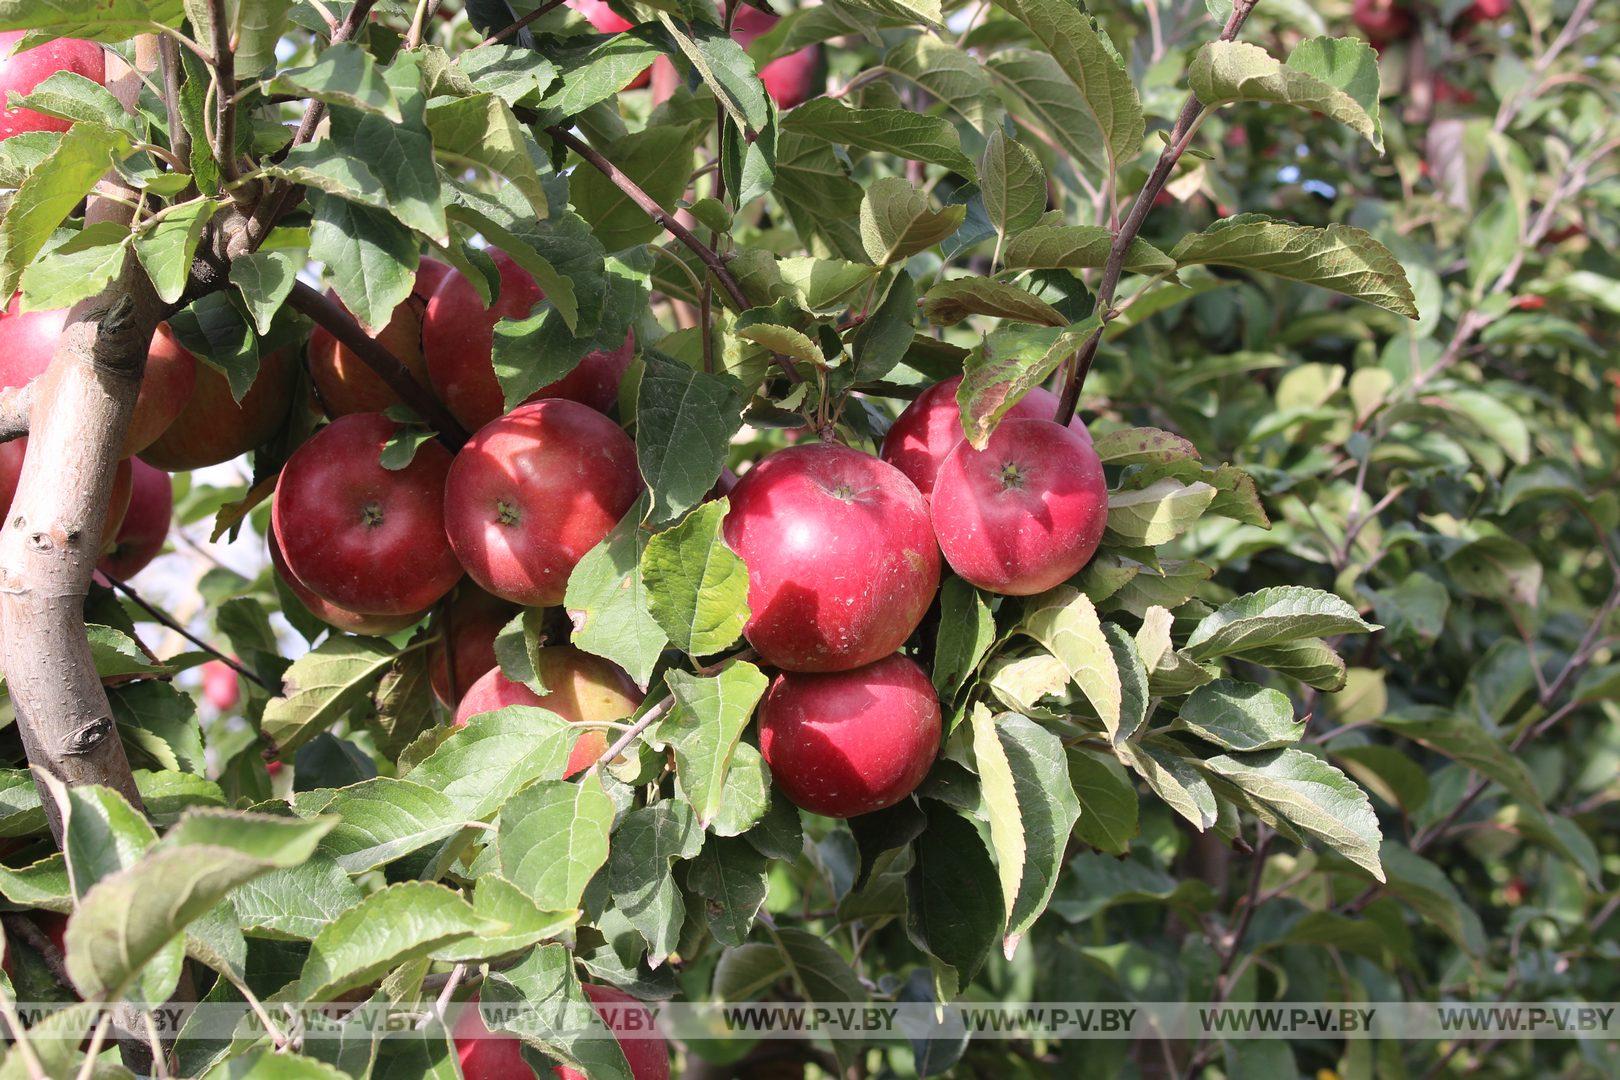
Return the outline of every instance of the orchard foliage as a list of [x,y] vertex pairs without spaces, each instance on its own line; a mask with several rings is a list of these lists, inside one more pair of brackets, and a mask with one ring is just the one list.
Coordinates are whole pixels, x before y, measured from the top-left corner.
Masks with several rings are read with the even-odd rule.
[[[539,1075],[561,1063],[599,1080],[633,1075],[617,1042],[556,1037],[560,1011],[616,987],[644,1000],[1169,1000],[1614,998],[1620,571],[1614,345],[1620,298],[1616,25],[1585,0],[1528,0],[1518,7],[1211,2],[832,0],[761,16],[691,0],[565,6],[501,0],[0,0],[0,30],[94,41],[143,70],[131,110],[79,70],[49,75],[6,102],[52,120],[0,141],[0,297],[21,294],[11,319],[96,297],[135,261],[161,302],[171,338],[199,360],[196,391],[147,459],[169,469],[199,461],[187,433],[250,439],[251,476],[233,488],[176,473],[176,520],[261,545],[276,504],[277,570],[206,573],[197,637],[236,659],[241,695],[212,668],[203,709],[185,689],[208,651],[152,655],[128,590],[91,587],[86,630],[146,812],[102,786],[36,785],[13,739],[0,810],[6,931],[68,914],[62,948],[11,934],[17,999],[159,1004],[187,986],[218,1002],[480,1000],[532,1008],[510,1031]],[[967,455],[1076,407],[1103,472],[1105,527],[1079,573],[1040,591],[969,584],[959,516],[932,521],[950,559],[896,637],[905,670],[880,716],[775,672],[756,578],[772,550],[741,551],[726,493],[772,452],[830,441],[875,456],[897,416],[931,385],[960,378],[944,405]],[[835,1044],[676,1046],[686,1070],[789,1052],[821,1074],[1091,1075],[1133,1068],[1362,1076],[1468,1068],[1596,1074],[1604,1048],[1556,1044]],[[378,484],[499,482],[507,458],[487,420],[448,387],[470,364],[511,430],[550,410],[535,395],[583,400],[539,496],[499,510],[560,571],[507,605],[474,588],[492,528],[451,499],[436,535],[400,537],[356,579],[309,548],[346,528],[307,502],[283,528],[296,473],[363,471]],[[455,1076],[455,1045],[436,1016],[430,1042],[179,1038],[177,1074],[257,1075],[274,1049],[286,1076]],[[842,820],[801,811],[818,794],[773,779],[766,761],[803,699],[829,702],[850,731],[830,752],[892,804]],[[559,461],[613,441],[631,489],[594,532],[544,517],[570,498]],[[450,286],[502,315],[434,342],[433,313]],[[915,777],[871,777],[861,751],[881,738],[931,763]],[[392,382],[337,347],[355,326],[381,340]],[[321,427],[361,371],[372,417]],[[48,1076],[78,1068],[72,1042],[36,1041]],[[416,590],[368,609],[367,584],[393,573]],[[833,638],[861,600],[813,613]],[[912,602],[869,594],[875,621]],[[85,213],[108,198],[130,204],[120,220]],[[46,831],[46,804],[66,825],[61,852]]]

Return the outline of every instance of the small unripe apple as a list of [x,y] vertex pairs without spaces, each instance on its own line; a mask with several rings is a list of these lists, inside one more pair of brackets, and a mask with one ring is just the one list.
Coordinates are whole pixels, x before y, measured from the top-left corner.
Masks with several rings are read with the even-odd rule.
[[940,577],[939,555],[928,520],[927,506],[917,489],[897,468],[867,454],[831,442],[788,447],[767,457],[736,483],[723,529],[726,542],[748,566],[750,619],[744,631],[747,639],[769,664],[791,671],[839,671],[863,666],[897,650],[916,628],[931,603]]
[[[334,417],[357,413],[382,412],[403,402],[391,387],[367,364],[323,327],[318,326],[311,335],[308,350],[309,369],[321,404],[328,416]],[[387,324],[374,335],[376,341],[402,363],[417,382],[425,387],[428,383],[427,367],[422,351],[422,322],[427,301],[414,293],[395,308]],[[329,291],[328,296],[342,306],[335,293]]]
[[958,575],[980,588],[1007,595],[1033,595],[1056,586],[1080,570],[1096,551],[1107,523],[1108,495],[1100,459],[1087,439],[1049,420],[1017,419],[1001,422],[981,452],[964,440],[942,463],[932,497],[932,523],[947,562]]
[[444,492],[451,456],[436,440],[420,445],[406,468],[386,470],[378,459],[399,425],[381,414],[353,414],[333,421],[296,450],[283,468],[272,506],[273,527],[290,573],[314,594],[348,611],[371,615],[401,615],[427,609],[454,586],[463,574],[444,532]]
[[[618,1038],[619,1046],[630,1068],[632,1080],[668,1080],[670,1073],[668,1045],[662,1037],[647,1037],[646,1033],[656,1030],[652,1014],[637,998],[614,987],[582,982],[582,988],[599,1014]],[[555,1071],[558,1080],[588,1080],[584,1073],[567,1066],[556,1066]]]
[[329,602],[306,587],[292,572],[287,564],[278,541],[272,518],[272,527],[266,538],[269,558],[276,574],[311,614],[333,628],[350,633],[367,636],[387,636],[419,622],[428,614],[425,610],[397,615],[370,615],[351,611]]
[[[154,334],[149,350],[144,373],[121,453],[126,457],[139,452],[161,436],[185,406],[195,387],[197,362],[170,334]],[[15,296],[0,317],[0,387],[21,387],[43,374],[49,365],[66,324],[67,309],[21,312],[21,295]]]
[[[181,410],[162,435],[140,452],[141,460],[170,472],[186,471],[229,461],[270,441],[288,416],[297,375],[297,359],[292,349],[281,349],[260,356],[258,375],[240,403],[235,400],[228,379],[216,369],[202,362],[195,363],[195,388]],[[172,337],[166,324],[159,326],[155,340]]]
[[111,549],[99,562],[97,568],[104,575],[122,581],[129,580],[146,567],[161,551],[168,537],[173,509],[172,481],[169,474],[138,459],[130,459],[131,485],[128,509],[117,532]]
[[[471,283],[460,272],[451,271],[428,302],[422,328],[422,345],[432,389],[455,417],[470,430],[476,430],[505,412],[505,398],[493,368],[494,325],[502,318],[525,318],[546,295],[532,276],[504,252],[490,251],[500,273],[501,287],[493,305],[487,309]],[[529,402],[545,398],[567,398],[605,413],[617,403],[620,382],[634,355],[634,335],[628,331],[620,348],[588,353],[568,375],[530,395]]]
[[481,428],[457,455],[449,473],[444,502],[445,525],[454,552],[475,582],[492,594],[526,606],[549,606],[562,603],[569,576],[581,558],[608,534],[635,501],[643,487],[633,444],[621,428],[602,414],[571,400],[547,399],[525,405]]
[[[925,497],[931,495],[940,464],[964,438],[957,395],[963,376],[954,376],[925,389],[898,417],[885,436],[880,456],[907,476]],[[1057,397],[1042,387],[1034,387],[1007,414],[1006,419],[1053,419],[1059,404]],[[1071,428],[1089,443],[1091,437],[1085,425],[1077,416],[1070,423]]]
[[[496,666],[494,639],[518,612],[516,605],[489,594],[468,581],[463,581],[447,601],[434,612],[429,628],[440,635],[428,648],[430,683],[438,700],[453,708],[479,677]],[[454,662],[452,686],[451,656]]]
[[892,806],[915,790],[926,776],[940,747],[941,709],[929,677],[911,659],[895,654],[851,671],[827,673],[782,673],[775,677],[759,709],[760,748],[776,786],[799,807],[828,817],[847,818]]
[[1404,0],[1353,0],[1352,11],[1353,21],[1375,47],[1379,48],[1410,36],[1414,28],[1414,19]]
[[60,38],[21,52],[13,51],[26,32],[18,30],[0,33],[0,139],[31,131],[65,131],[72,125],[70,121],[23,108],[7,107],[11,95],[24,96],[53,74],[66,71],[85,77],[98,84],[105,84],[105,58],[101,46],[93,42],[71,38]]
[[[467,690],[457,708],[454,723],[462,727],[474,716],[509,706],[522,705],[543,708],[572,723],[620,721],[632,715],[644,699],[642,693],[626,673],[610,662],[570,646],[548,646],[537,650],[536,673],[548,693],[539,696],[523,684],[507,679],[499,667],[492,667]],[[575,742],[565,767],[565,776],[571,776],[591,766],[609,746],[609,730],[600,728],[583,732]]]
[[[130,504],[132,489],[132,467],[128,458],[119,461],[115,470],[113,486],[109,496],[104,526],[98,543],[98,551],[106,551],[117,535]],[[24,437],[0,443],[0,520],[4,520],[8,515],[17,491],[26,454],[28,439]]]
[[235,708],[240,700],[240,686],[237,672],[220,660],[211,660],[202,666],[201,672],[204,696],[211,706],[220,712],[225,713]]

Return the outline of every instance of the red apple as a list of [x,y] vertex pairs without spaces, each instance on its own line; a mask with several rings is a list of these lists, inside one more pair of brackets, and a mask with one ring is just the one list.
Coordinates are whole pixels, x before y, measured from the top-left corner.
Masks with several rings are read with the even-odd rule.
[[[630,1068],[632,1080],[668,1080],[670,1073],[668,1045],[662,1037],[647,1034],[656,1030],[653,1016],[641,1001],[616,988],[599,984],[582,983],[582,988],[603,1020],[614,1034]],[[585,1074],[569,1066],[556,1066],[554,1070],[558,1080],[588,1080]]]
[[[617,721],[631,716],[643,701],[643,695],[626,673],[608,661],[569,646],[548,646],[538,650],[536,672],[548,693],[538,696],[523,684],[507,679],[498,667],[492,667],[466,691],[456,711],[454,725],[463,726],[474,716],[509,706],[520,705],[545,708],[570,723]],[[573,746],[563,775],[572,776],[593,764],[607,750],[609,730],[600,728],[583,732]]]
[[396,615],[371,615],[354,612],[330,603],[307,588],[289,569],[277,538],[272,520],[272,528],[266,539],[270,561],[277,575],[311,614],[321,621],[341,631],[366,636],[387,636],[420,622],[428,612],[420,611]]
[[[897,418],[884,439],[880,456],[905,474],[925,497],[931,495],[940,464],[964,437],[956,396],[963,377],[955,375],[924,390]],[[1058,408],[1058,397],[1037,386],[1030,390],[1008,413],[1006,419],[1022,418],[1052,420]],[[1089,443],[1091,438],[1085,425],[1077,415],[1069,425]]]
[[452,1029],[452,1036],[460,1066],[460,1075],[466,1080],[531,1080],[536,1075],[521,1055],[522,1041],[515,1036],[491,1032],[481,1015],[478,996],[474,995],[461,1008]]
[[759,709],[759,746],[776,785],[795,805],[826,817],[847,818],[892,806],[914,791],[929,771],[941,743],[941,708],[929,678],[915,662],[897,653],[855,670],[827,673],[782,673],[775,677]]
[[941,464],[932,498],[932,521],[946,560],[957,574],[980,588],[1007,595],[1033,595],[1058,585],[1082,568],[1095,552],[1107,523],[1108,495],[1100,459],[1087,440],[1049,420],[1015,419],[1001,422],[982,452],[963,440]]
[[1477,102],[1477,96],[1471,91],[1463,87],[1458,86],[1443,76],[1437,76],[1433,79],[1433,94],[1435,102],[1462,105],[1470,105]]
[[[308,351],[309,368],[322,406],[330,417],[361,413],[375,413],[403,403],[394,390],[363,361],[322,327],[317,327],[311,335]],[[427,300],[414,293],[395,308],[388,323],[375,335],[375,339],[403,364],[414,378],[425,387],[428,382],[427,366],[422,354],[422,322]],[[342,306],[335,293],[329,291],[328,296]]]
[[202,666],[202,684],[204,696],[211,706],[220,712],[225,713],[235,708],[240,700],[240,686],[237,672],[220,660],[212,660]]
[[50,76],[61,71],[73,72],[102,85],[105,81],[105,58],[101,46],[93,42],[70,38],[60,38],[18,53],[12,52],[26,31],[0,32],[0,140],[27,131],[66,131],[72,122],[26,109],[6,107],[11,94],[25,95]]
[[[195,387],[197,360],[166,333],[155,334],[149,350],[146,367],[123,448],[124,456],[138,453],[162,435],[184,407]],[[66,323],[67,309],[23,313],[20,309],[21,296],[15,296],[0,317],[0,387],[24,386],[47,369]]]
[[[239,404],[234,398],[227,378],[216,369],[200,361],[196,366],[195,388],[180,412],[164,433],[140,453],[142,461],[170,472],[186,471],[229,461],[268,442],[275,435],[288,415],[297,375],[297,359],[292,349],[282,349],[261,356],[257,377]],[[167,325],[160,325],[157,338],[171,337]]]
[[568,578],[578,561],[608,533],[633,504],[642,489],[634,445],[622,429],[600,413],[571,400],[549,399],[527,404],[481,428],[454,459],[445,492],[444,517],[452,548],[472,579],[491,594],[528,606],[551,606],[563,601]]
[[426,303],[442,284],[445,279],[455,271],[449,264],[435,258],[421,257],[412,289],[412,297],[421,301],[424,308]]
[[367,615],[401,615],[427,609],[454,586],[463,574],[444,533],[444,490],[452,456],[439,442],[431,441],[419,446],[410,465],[398,470],[384,469],[378,458],[399,425],[381,414],[356,414],[337,419],[297,449],[283,469],[272,504],[273,527],[290,571],[310,591],[341,608]]
[[[98,550],[106,550],[117,535],[130,504],[132,488],[132,471],[129,458],[118,461]],[[28,441],[26,437],[0,443],[0,521],[7,516],[17,491],[25,458]]]
[[129,580],[147,566],[161,551],[168,537],[173,509],[172,481],[169,474],[138,459],[131,459],[132,469],[129,507],[116,534],[112,548],[98,563],[98,570],[108,577],[123,581]]
[[[768,94],[781,109],[790,109],[820,92],[822,81],[818,78],[819,56],[817,46],[809,45],[793,53],[768,62],[758,72]],[[746,49],[754,40],[771,30],[779,22],[778,18],[751,6],[744,5],[739,7],[733,20],[731,37]]]
[[1511,305],[1515,310],[1528,311],[1538,311],[1544,309],[1546,305],[1546,298],[1538,294],[1526,294],[1515,298]]
[[1374,46],[1379,48],[1410,36],[1414,28],[1414,19],[1402,0],[1354,0],[1352,7],[1352,19]]
[[923,497],[898,469],[872,456],[834,443],[824,442],[787,448],[772,454],[741,478],[732,492],[724,529],[725,542],[748,564],[750,620],[744,633],[767,663],[792,671],[842,671],[866,665],[897,650],[922,620],[938,587],[940,563]]
[[[430,682],[438,699],[452,708],[479,677],[496,666],[494,642],[499,632],[517,613],[517,607],[464,581],[432,617],[430,628],[441,636],[428,647]],[[454,658],[454,678],[452,687],[450,656]]]
[[[525,318],[545,296],[533,277],[502,251],[491,251],[502,280],[498,298],[487,310],[471,283],[461,273],[451,271],[429,301],[422,327],[422,343],[428,374],[434,391],[450,410],[469,430],[475,430],[504,413],[504,395],[496,378],[492,360],[494,325],[502,318]],[[566,398],[606,413],[617,401],[620,381],[634,354],[634,335],[628,331],[622,346],[610,352],[591,352],[568,375],[530,395],[529,402],[545,398]]]
[[1478,23],[1498,20],[1508,14],[1512,7],[1512,0],[1474,0],[1474,3],[1461,14],[1460,19],[1468,23]]

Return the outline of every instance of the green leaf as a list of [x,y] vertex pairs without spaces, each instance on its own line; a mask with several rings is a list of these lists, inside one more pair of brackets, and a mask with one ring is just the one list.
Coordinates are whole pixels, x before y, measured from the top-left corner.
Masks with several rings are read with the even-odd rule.
[[316,808],[322,813],[337,815],[341,820],[322,844],[322,853],[334,859],[343,870],[352,874],[374,869],[441,840],[457,832],[466,820],[450,797],[431,787],[409,780],[387,777],[377,777],[335,791]]
[[473,820],[485,818],[531,781],[560,779],[581,729],[542,708],[519,706],[476,715],[410,771],[407,778],[448,798],[462,817]]
[[204,229],[222,203],[204,199],[171,205],[139,226],[134,236],[134,250],[147,272],[160,299],[167,303],[178,302],[190,279],[193,260]]
[[1448,713],[1432,707],[1413,706],[1408,709],[1375,717],[1376,724],[1424,746],[1500,784],[1514,798],[1532,808],[1542,807],[1542,800],[1528,767],[1511,750],[1470,717]]
[[419,241],[390,214],[318,191],[309,195],[313,211],[310,258],[325,264],[332,285],[345,306],[369,332],[379,332],[391,319],[394,309],[410,295],[420,256]]
[[1005,910],[994,864],[973,824],[942,803],[923,800],[929,823],[914,845],[914,864],[907,877],[908,934],[913,943],[933,957],[938,1001],[951,1000],[972,981],[1005,929]]
[[1343,855],[1382,882],[1386,879],[1378,857],[1382,838],[1378,823],[1366,794],[1335,767],[1311,753],[1293,749],[1281,749],[1249,754],[1219,755],[1200,761],[1201,767],[1235,787],[1254,803]]
[[1208,782],[1179,750],[1157,744],[1128,742],[1116,745],[1115,750],[1121,761],[1140,776],[1163,801],[1200,831],[1205,831],[1217,822],[1218,811],[1214,793]]
[[[799,996],[807,1002],[865,1002],[869,995],[850,965],[829,943],[813,933],[798,928],[782,928],[773,931],[772,935],[783,970]],[[846,1069],[860,1056],[858,1044],[835,1039],[832,1044],[835,1054]]]
[[[917,34],[900,38],[884,57],[883,65],[891,73],[939,101],[945,108],[947,117],[980,133],[991,132],[991,139],[1003,113],[992,92],[992,86],[981,62],[964,50],[929,34]],[[980,167],[982,173],[985,158],[981,158]]]
[[1419,317],[1412,289],[1397,258],[1382,244],[1362,229],[1340,224],[1320,228],[1283,222],[1258,214],[1245,214],[1219,220],[1201,232],[1186,236],[1170,254],[1179,268],[1203,263],[1266,272],[1291,280],[1329,289],[1414,320]]
[[[1110,255],[1115,236],[1103,226],[1050,224],[1031,227],[1011,237],[1003,250],[1003,262],[1008,269],[1078,269],[1104,266]],[[1126,251],[1123,267],[1126,271],[1147,274],[1167,274],[1176,268],[1175,260],[1146,241],[1134,239]]]
[[1033,600],[1017,630],[1040,643],[1061,662],[1070,679],[1081,689],[1114,740],[1123,736],[1122,708],[1123,702],[1122,676],[1093,604],[1086,595],[1069,586],[1059,587]]
[[1200,456],[1192,441],[1178,435],[1152,427],[1122,429],[1094,436],[1093,447],[1102,463],[1122,466],[1134,464],[1166,463]]
[[185,771],[200,775],[206,772],[202,732],[193,699],[170,683],[158,681],[142,681],[114,688],[107,694],[121,736],[127,744],[139,749],[164,769]]
[[1110,493],[1107,536],[1112,542],[1135,547],[1157,547],[1175,539],[1196,523],[1215,498],[1216,488],[1200,481],[1188,485],[1172,477],[1164,477],[1140,490],[1121,490]]
[[1489,536],[1469,543],[1452,552],[1445,560],[1445,568],[1462,593],[1532,607],[1536,605],[1542,587],[1543,567],[1532,551],[1519,541],[1507,536]]
[[786,356],[813,369],[827,366],[828,362],[819,347],[805,334],[792,328],[768,323],[753,323],[734,330],[737,337]]
[[745,942],[767,895],[769,859],[744,838],[727,838],[715,836],[705,840],[701,851],[688,865],[685,880],[688,890],[710,901],[705,912],[711,933],[722,945],[739,946]]
[[1111,854],[1124,855],[1129,849],[1131,839],[1137,835],[1139,827],[1139,808],[1136,790],[1119,762],[1111,756],[1072,746],[1067,752],[1069,777],[1080,811],[1074,833],[1083,841],[1100,850]]
[[471,97],[439,102],[428,109],[426,119],[437,152],[460,163],[484,169],[504,178],[522,193],[538,218],[548,217],[548,203],[531,150],[533,142],[508,105],[494,94],[481,94]]
[[1009,712],[993,719],[988,710],[977,706],[972,715],[973,743],[998,871],[1005,911],[1005,951],[1009,958],[1022,938],[1045,909],[1062,871],[1067,840],[1082,810],[1070,782],[1062,740],[1029,719]]
[[456,56],[454,64],[478,90],[495,94],[512,107],[527,99],[535,99],[557,81],[556,65],[535,50],[506,43],[480,46]]
[[672,669],[665,677],[677,707],[658,725],[658,740],[673,747],[680,788],[690,802],[700,826],[706,829],[719,815],[725,792],[725,783],[741,731],[746,727],[767,687],[767,679],[752,663],[737,661],[711,677],[703,677]]
[[649,538],[643,557],[641,571],[651,613],[665,633],[671,645],[696,658],[722,651],[736,641],[749,617],[747,566],[726,545],[720,531],[730,503],[724,498],[702,505],[675,526]]
[[1098,326],[1095,315],[1062,331],[1051,328],[1023,332],[999,331],[988,336],[968,358],[965,375],[956,393],[964,432],[971,446],[983,450],[1000,421],[1032,389],[1044,383],[1065,359],[1074,354]]
[[541,781],[528,787],[503,805],[498,822],[498,846],[502,874],[544,910],[567,911],[578,907],[586,885],[609,858],[609,834],[615,815],[613,802],[605,792],[599,776],[588,772],[579,782]]
[[560,943],[539,946],[513,967],[491,972],[480,991],[481,1001],[500,1013],[484,1016],[491,1029],[510,1031],[555,1058],[597,1080],[634,1080],[618,1040],[612,1037],[582,989],[574,972],[573,955]]
[[331,139],[334,146],[372,172],[378,178],[383,207],[402,224],[441,244],[448,242],[449,236],[444,198],[433,155],[433,142],[419,120],[395,123],[377,114],[335,110],[331,119]]
[[912,160],[942,165],[971,179],[976,175],[975,163],[962,152],[960,138],[955,128],[946,118],[899,108],[881,107],[851,108],[832,98],[818,96],[785,113],[781,122],[783,130],[826,139],[834,143]]
[[115,96],[101,84],[75,72],[58,70],[23,94],[12,89],[1,104],[14,108],[23,108],[72,121],[86,121],[115,128],[128,136],[132,142],[145,141],[146,135],[145,126],[138,117],[127,112]]
[[7,838],[25,836],[42,831],[46,824],[42,803],[36,785],[30,772],[24,769],[2,769],[0,773],[0,837]]
[[550,912],[542,910],[518,888],[496,873],[486,872],[478,877],[472,899],[475,913],[494,922],[507,924],[508,930],[503,933],[464,940],[437,953],[436,959],[451,960],[481,959],[513,953],[571,930],[579,918],[579,912]]
[[988,653],[996,637],[994,616],[984,595],[963,579],[952,576],[945,581],[940,592],[941,613],[932,669],[933,682],[942,702],[948,703],[973,674]]
[[378,114],[396,124],[403,122],[399,104],[391,88],[369,53],[356,44],[344,42],[329,46],[321,51],[311,66],[279,72],[266,86],[269,94],[285,94],[316,99],[331,105],[342,106]]
[[1186,643],[1187,652],[1200,660],[1293,643],[1303,639],[1335,634],[1370,632],[1379,628],[1365,622],[1349,604],[1333,594],[1301,586],[1275,586],[1242,596],[1226,603],[1199,623]]
[[271,249],[238,256],[231,261],[229,279],[240,291],[251,315],[256,329],[262,335],[268,334],[272,323],[297,281],[297,274],[307,260],[308,252],[304,249]]
[[639,526],[648,511],[649,498],[643,495],[607,536],[581,559],[569,579],[564,604],[575,629],[571,641],[577,647],[613,661],[644,687],[669,639],[651,614],[638,566],[650,534]]
[[73,237],[40,257],[24,269],[20,277],[27,310],[49,310],[70,307],[79,301],[99,294],[122,270],[132,242],[129,230],[116,222],[96,222],[88,225]]
[[1230,679],[1222,679],[1195,689],[1182,706],[1177,725],[1224,749],[1239,751],[1257,751],[1277,748],[1298,742],[1305,726],[1295,719],[1292,703],[1280,691]]
[[168,674],[170,669],[152,661],[148,655],[133,638],[115,628],[91,623],[86,628],[92,657],[97,674],[105,679],[119,676]]
[[1346,666],[1342,658],[1321,638],[1307,638],[1302,640],[1262,647],[1245,649],[1242,655],[1245,661],[1288,675],[1318,689],[1335,692],[1343,688],[1346,680]]
[[1194,58],[1188,72],[1189,86],[1202,104],[1211,108],[1234,102],[1268,102],[1288,105],[1329,116],[1365,137],[1381,153],[1384,147],[1378,111],[1379,82],[1376,52],[1362,40],[1319,37],[1303,41],[1284,64],[1258,46],[1240,41],[1218,41],[1205,44]]
[[1048,197],[1046,173],[1035,153],[1018,141],[1009,139],[998,126],[989,137],[979,165],[979,183],[986,213],[1001,239],[1003,251],[1009,237],[1034,227],[1046,209]]
[[273,870],[241,885],[232,892],[229,898],[237,919],[244,932],[254,936],[286,940],[310,940],[342,913],[360,902],[364,894],[334,860],[318,855],[298,865]]
[[[599,150],[603,156],[640,186],[659,206],[667,208],[686,190],[695,152],[706,130],[706,124],[658,124],[640,132],[624,135]],[[652,240],[662,234],[662,228],[616,184],[594,168],[584,167],[571,176],[570,200],[608,251],[617,251]]]
[[1388,875],[1387,889],[1390,894],[1417,913],[1421,920],[1438,928],[1472,956],[1481,957],[1487,952],[1487,940],[1480,918],[1465,902],[1455,886],[1439,867],[1394,841],[1385,841],[1380,850],[1379,861]]
[[260,1049],[221,1062],[204,1075],[204,1080],[344,1080],[350,1075],[333,1066],[309,1057],[280,1050]]
[[977,277],[943,281],[930,288],[924,297],[923,311],[931,321],[943,324],[958,323],[975,314],[1050,327],[1066,326],[1069,320],[1053,307],[1024,289],[989,278]]
[[367,697],[393,661],[396,652],[391,645],[379,639],[334,635],[293,663],[284,676],[281,695],[266,705],[261,728],[285,756],[345,716],[354,705]]
[[638,463],[652,493],[652,504],[646,516],[653,525],[668,522],[701,503],[720,476],[731,437],[740,429],[744,394],[741,385],[733,376],[701,372],[650,349],[645,357],[637,404],[635,437]]
[[659,967],[678,946],[681,928],[686,916],[685,906],[672,874],[672,862],[694,858],[704,843],[703,827],[696,820],[691,807],[684,800],[672,799],[629,811],[614,834],[608,873],[615,906],[649,945],[648,963]]
[[1140,152],[1144,129],[1142,106],[1121,54],[1090,14],[1069,0],[996,0],[997,5],[1026,25],[1047,50],[1078,93],[1078,102],[1090,141],[1100,143],[1109,174],[1115,174]]
[[126,156],[130,150],[128,135],[96,123],[82,122],[73,125],[52,150],[34,166],[6,206],[0,225],[0,296],[9,296],[15,291],[23,270],[35,260],[62,221],[70,215],[112,165],[113,158]]
[[663,54],[659,47],[631,34],[620,33],[600,38],[582,38],[582,47],[588,51],[568,55],[554,54],[553,58],[562,70],[562,83],[551,88],[538,107],[544,122],[551,122],[580,114],[597,104],[615,97],[633,80]]
[[771,112],[765,90],[759,79],[753,62],[744,48],[720,27],[701,21],[683,25],[660,11],[659,19],[700,78],[709,88],[739,128],[757,132],[769,125]]
[[367,985],[401,964],[475,936],[500,932],[502,926],[478,915],[468,903],[452,890],[425,881],[394,884],[371,894],[322,929],[313,940],[293,993],[299,1001],[325,1001],[356,987]]
[[52,37],[76,37],[105,42],[119,43],[138,34],[150,32],[155,24],[175,28],[181,25],[185,13],[180,0],[111,0],[105,3],[90,4],[68,0],[42,4],[37,0],[0,0],[0,30],[47,30]]
[[81,899],[66,931],[68,972],[82,995],[112,1001],[122,996],[141,974],[143,967],[171,947],[187,924],[208,912],[235,887],[275,868],[297,865],[309,857],[322,836],[336,823],[332,819],[307,822],[220,810],[195,810],[186,815],[162,841],[152,846],[137,862],[98,881]]
[[886,177],[875,181],[866,190],[859,211],[860,237],[866,254],[874,265],[887,266],[933,246],[955,232],[965,217],[967,207],[958,205],[932,210],[928,196],[901,177]]

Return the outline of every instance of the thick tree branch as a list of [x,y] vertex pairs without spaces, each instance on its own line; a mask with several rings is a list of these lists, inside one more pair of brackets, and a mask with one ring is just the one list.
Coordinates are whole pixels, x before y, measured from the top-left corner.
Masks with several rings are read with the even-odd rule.
[[377,340],[369,336],[339,304],[307,284],[298,281],[289,296],[288,303],[295,309],[307,315],[349,349],[386,382],[399,398],[439,433],[439,438],[453,453],[465,442],[468,434],[435,396],[417,382],[405,365]]
[[35,397],[35,383],[31,382],[21,387],[0,388],[0,443],[25,436],[28,432],[30,415]]
[[215,88],[215,155],[221,170],[221,175],[226,184],[234,183],[239,176],[236,151],[236,84],[234,64],[234,52],[231,46],[229,19],[224,0],[209,0],[209,11],[212,33],[213,69]]
[[[1095,311],[1100,323],[1066,366],[1058,409],[1054,418],[1058,423],[1067,424],[1075,412],[1079,397],[1107,324],[1116,314],[1113,302],[1127,252],[1139,234],[1147,216],[1197,129],[1204,108],[1195,95],[1189,95],[1170,133],[1169,139],[1148,179],[1137,195],[1122,225],[1116,233],[1098,285]],[[1218,40],[1233,41],[1259,0],[1237,0]]]

